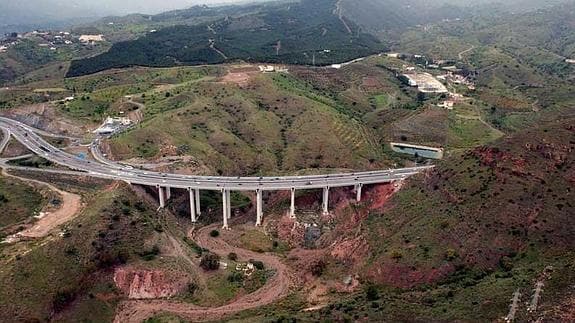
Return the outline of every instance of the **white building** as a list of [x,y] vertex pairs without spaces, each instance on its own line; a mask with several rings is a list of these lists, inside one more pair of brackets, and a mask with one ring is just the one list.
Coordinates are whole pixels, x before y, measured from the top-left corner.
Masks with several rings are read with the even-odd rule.
[[258,67],[260,71],[260,72],[265,73],[274,73],[272,72],[284,73],[288,72],[288,69],[284,67],[275,66],[271,65],[267,65],[267,66],[260,65]]
[[96,134],[103,135],[107,135],[112,134],[120,130],[125,127],[129,126],[133,123],[132,122],[129,118],[124,117],[116,118],[108,117],[100,127],[93,132]]
[[452,110],[454,107],[455,102],[451,100],[447,100],[443,102],[438,104],[438,107],[442,107],[448,109],[448,110]]
[[81,35],[79,38],[80,41],[84,43],[88,43],[99,42],[104,41],[103,35],[99,34],[100,35]]

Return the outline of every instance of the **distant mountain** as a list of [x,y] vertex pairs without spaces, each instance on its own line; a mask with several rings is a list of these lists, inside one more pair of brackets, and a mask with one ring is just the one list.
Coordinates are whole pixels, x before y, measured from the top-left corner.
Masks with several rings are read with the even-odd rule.
[[89,19],[94,20],[105,15],[113,14],[113,11],[106,10],[101,8],[97,9],[93,6],[81,8],[69,2],[71,1],[55,0],[45,0],[41,1],[35,0],[29,1],[0,1],[0,31],[2,34],[8,32],[19,32],[28,31],[32,29],[48,29],[58,27],[63,27]]
[[[213,22],[195,25],[179,25],[162,29],[134,40],[114,44],[108,52],[95,57],[73,61],[67,76],[76,76],[93,73],[107,69],[134,66],[166,66],[212,64],[241,60],[260,62],[319,65],[341,62],[382,51],[383,46],[374,36],[361,32],[354,23],[336,14],[336,0],[303,0],[299,3],[283,3],[266,6],[252,7],[253,13],[244,15],[231,15]],[[166,19],[173,16],[182,15],[182,11],[149,18],[151,19]]]
[[20,1],[6,0],[0,2],[0,33],[29,31],[33,29],[45,29],[62,28],[88,21],[93,21],[99,18],[109,16],[119,16],[137,13],[149,15],[184,8],[203,3],[222,5],[226,3],[240,3],[270,1],[268,0],[250,0],[246,1],[236,0],[174,0],[166,1],[144,0],[102,0],[98,1],[84,0],[32,0]]
[[491,14],[498,11],[513,12],[522,12],[545,7],[568,1],[569,0],[510,0],[506,1],[496,0],[408,0],[404,1],[392,0],[340,0],[338,3],[343,15],[356,22],[363,27],[371,31],[385,32],[402,30],[406,27],[449,19],[463,18],[483,10]]

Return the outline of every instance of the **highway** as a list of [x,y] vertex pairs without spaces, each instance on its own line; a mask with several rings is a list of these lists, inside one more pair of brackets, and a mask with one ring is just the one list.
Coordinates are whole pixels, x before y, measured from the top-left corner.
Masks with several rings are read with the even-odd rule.
[[3,128],[0,129],[0,130],[2,133],[2,139],[0,142],[0,154],[2,153],[8,144],[9,142],[11,133]]
[[73,170],[83,172],[92,177],[125,181],[129,183],[160,187],[207,190],[234,190],[238,191],[312,189],[352,186],[391,182],[403,179],[433,167],[429,166],[376,171],[321,175],[269,177],[235,177],[213,176],[198,176],[162,173],[137,169],[108,160],[103,156],[98,148],[98,142],[94,141],[90,147],[96,161],[82,159],[56,148],[39,136],[36,129],[11,119],[0,117],[0,127],[4,133],[9,133],[34,153],[52,162],[69,168]]

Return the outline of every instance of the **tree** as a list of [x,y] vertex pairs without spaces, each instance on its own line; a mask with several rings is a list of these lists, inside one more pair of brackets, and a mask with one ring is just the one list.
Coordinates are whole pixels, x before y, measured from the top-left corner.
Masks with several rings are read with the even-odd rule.
[[200,267],[207,271],[210,271],[219,269],[219,265],[220,257],[217,255],[213,253],[207,253],[202,256],[202,258],[200,262]]
[[322,275],[327,265],[325,261],[321,259],[314,261],[311,266],[311,272],[314,276],[318,277]]
[[365,288],[365,292],[367,300],[372,301],[378,300],[379,298],[379,292],[376,286],[372,284],[370,284]]
[[259,270],[263,270],[265,267],[263,263],[263,262],[251,259],[248,261],[253,264],[255,268]]

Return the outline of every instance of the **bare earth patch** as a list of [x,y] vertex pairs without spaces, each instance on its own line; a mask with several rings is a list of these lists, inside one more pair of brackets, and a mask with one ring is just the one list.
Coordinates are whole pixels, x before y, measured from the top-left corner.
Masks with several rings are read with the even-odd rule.
[[244,67],[234,68],[230,69],[226,75],[222,78],[222,82],[229,83],[237,84],[241,87],[247,86],[249,82],[254,75],[258,73],[258,70],[253,66],[249,65]]
[[7,111],[3,113],[5,116],[22,122],[31,126],[51,133],[72,136],[82,137],[90,129],[82,125],[78,125],[78,121],[68,119],[64,116],[52,105],[43,103],[21,107]]
[[132,300],[121,303],[117,310],[115,322],[140,322],[159,313],[173,313],[187,320],[196,321],[219,321],[230,315],[241,311],[258,307],[274,302],[287,295],[294,282],[294,277],[288,267],[281,262],[279,258],[273,255],[264,253],[257,253],[228,245],[222,238],[212,238],[209,234],[211,230],[218,228],[219,224],[202,227],[194,235],[194,240],[201,246],[217,254],[226,254],[230,252],[236,253],[241,260],[256,259],[264,262],[267,268],[274,269],[276,272],[263,287],[250,294],[240,296],[230,303],[222,306],[210,308],[177,301],[157,300]]
[[174,296],[180,292],[186,287],[189,280],[185,274],[177,273],[169,273],[159,270],[149,270],[124,267],[115,269],[114,277],[114,281],[117,287],[123,291],[130,299],[145,299],[166,298]]
[[14,242],[23,237],[30,238],[38,238],[47,236],[54,229],[76,217],[79,213],[83,206],[79,195],[63,191],[47,183],[30,179],[15,176],[3,171],[4,176],[15,178],[27,183],[42,185],[57,193],[61,198],[60,207],[54,210],[49,209],[42,213],[42,217],[29,228],[10,237],[5,240],[7,242]]

